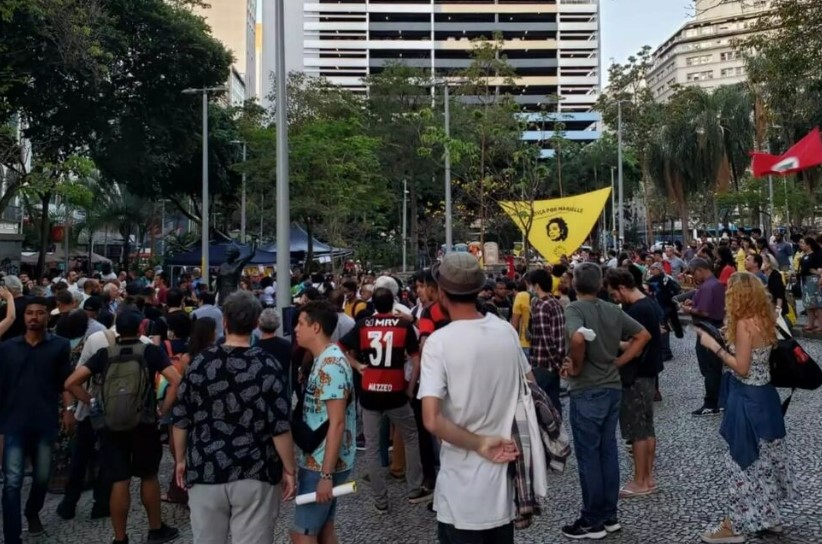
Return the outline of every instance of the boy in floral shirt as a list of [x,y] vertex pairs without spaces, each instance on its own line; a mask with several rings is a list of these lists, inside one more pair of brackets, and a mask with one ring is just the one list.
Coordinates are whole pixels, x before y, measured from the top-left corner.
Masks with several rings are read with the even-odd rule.
[[348,479],[354,464],[356,449],[356,409],[352,399],[354,387],[352,370],[340,348],[329,340],[336,327],[338,318],[336,309],[325,301],[313,301],[302,307],[295,332],[298,343],[315,357],[306,381],[301,413],[295,413],[296,423],[303,428],[305,435],[320,434],[326,429],[324,437],[317,447],[305,445],[311,440],[295,440],[299,445],[298,467],[298,494],[317,492],[317,502],[296,507],[292,540],[299,544],[312,544],[320,542],[336,542],[334,522],[336,502],[332,495],[332,487],[345,483]]

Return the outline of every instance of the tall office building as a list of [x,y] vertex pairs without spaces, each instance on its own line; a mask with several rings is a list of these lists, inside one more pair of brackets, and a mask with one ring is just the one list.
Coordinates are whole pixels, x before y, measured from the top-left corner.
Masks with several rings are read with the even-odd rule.
[[653,53],[654,65],[648,77],[648,83],[656,100],[667,101],[673,94],[677,85],[696,86],[711,90],[719,86],[743,82],[746,78],[744,58],[734,47],[734,42],[743,39],[751,33],[758,19],[771,10],[771,2],[767,0],[697,0],[695,4],[695,17],[680,28]]
[[229,49],[234,57],[234,63],[227,80],[231,102],[235,104],[239,101],[255,97],[257,88],[256,77],[257,72],[256,49],[256,22],[257,0],[207,0],[208,7],[195,6],[194,11],[204,17],[211,28],[211,34]]
[[[273,105],[269,99],[274,88],[275,54],[276,31],[275,26],[275,0],[264,0],[262,7],[262,26],[261,57],[259,75],[259,96],[264,107],[269,108]],[[285,32],[284,37],[285,45],[285,60],[287,73],[303,71],[303,20],[305,0],[284,0]]]
[[[400,62],[429,71],[432,78],[454,75],[471,64],[472,39],[502,34],[504,53],[516,73],[512,86],[499,85],[500,92],[510,93],[535,122],[523,138],[535,141],[545,141],[551,137],[556,116],[564,123],[564,137],[579,141],[591,141],[598,138],[600,115],[593,110],[600,90],[599,0],[306,0],[304,4],[303,66],[308,75],[325,77],[331,82],[355,91],[365,91],[364,77],[380,72],[391,62]],[[536,113],[541,109],[555,112],[547,123]]]

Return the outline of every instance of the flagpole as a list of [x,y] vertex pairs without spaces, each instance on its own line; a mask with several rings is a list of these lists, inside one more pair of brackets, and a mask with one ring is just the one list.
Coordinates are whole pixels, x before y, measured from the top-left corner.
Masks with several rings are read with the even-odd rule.
[[[769,189],[769,213],[770,217],[769,222],[769,231],[768,236],[773,235],[774,229],[774,205],[773,182],[773,177],[770,173],[768,177]],[[766,140],[765,144],[766,148],[766,153],[771,154],[770,142]]]

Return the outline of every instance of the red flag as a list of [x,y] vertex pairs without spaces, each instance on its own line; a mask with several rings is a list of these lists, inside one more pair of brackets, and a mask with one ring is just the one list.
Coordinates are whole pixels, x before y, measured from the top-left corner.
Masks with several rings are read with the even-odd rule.
[[752,170],[755,178],[771,175],[786,175],[810,168],[822,164],[822,137],[818,126],[782,155],[778,156],[756,152],[752,152]]

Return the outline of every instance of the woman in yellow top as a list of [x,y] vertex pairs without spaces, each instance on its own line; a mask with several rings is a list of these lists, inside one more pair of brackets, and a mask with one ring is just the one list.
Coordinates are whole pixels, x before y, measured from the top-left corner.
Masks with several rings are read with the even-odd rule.
[[527,288],[525,281],[520,281],[517,285],[517,294],[514,299],[511,322],[513,326],[518,332],[521,346],[527,356],[531,345],[528,333],[527,333],[530,321],[531,309],[531,295]]
[[746,272],[745,266],[745,262],[747,255],[751,253],[753,245],[750,238],[745,237],[740,239],[740,248],[736,253],[735,258],[737,265],[737,271],[742,272]]

